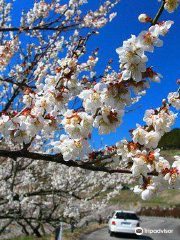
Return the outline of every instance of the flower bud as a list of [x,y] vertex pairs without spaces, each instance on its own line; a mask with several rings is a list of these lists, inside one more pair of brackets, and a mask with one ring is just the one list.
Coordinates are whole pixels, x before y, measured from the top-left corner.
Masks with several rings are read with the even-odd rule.
[[138,18],[139,21],[143,23],[146,23],[151,21],[151,18],[146,15],[148,14],[140,14]]
[[162,102],[164,105],[167,103],[166,99],[163,99]]

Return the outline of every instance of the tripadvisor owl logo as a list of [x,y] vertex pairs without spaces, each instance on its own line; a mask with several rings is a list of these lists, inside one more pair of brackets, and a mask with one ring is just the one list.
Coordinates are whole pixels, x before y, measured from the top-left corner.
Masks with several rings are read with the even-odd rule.
[[142,235],[143,233],[143,229],[140,227],[138,227],[135,229],[135,233],[138,235]]

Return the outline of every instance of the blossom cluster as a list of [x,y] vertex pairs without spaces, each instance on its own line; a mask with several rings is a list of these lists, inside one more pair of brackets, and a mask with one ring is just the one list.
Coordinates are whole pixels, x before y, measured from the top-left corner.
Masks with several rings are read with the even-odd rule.
[[29,109],[25,109],[20,115],[16,112],[8,112],[8,114],[3,114],[0,118],[0,124],[1,134],[3,134],[7,139],[9,138],[15,143],[20,143],[24,142],[25,144],[30,143],[31,139],[35,137],[41,130],[44,135],[48,135],[52,134],[59,125],[58,120],[47,114],[43,119],[39,112],[37,116],[33,115]]
[[[179,163],[180,157],[175,156],[175,160],[172,165],[165,158],[160,155],[160,149],[157,148],[159,142],[164,133],[169,132],[178,115],[169,110],[170,105],[163,99],[163,106],[154,110],[146,110],[145,115],[143,120],[147,123],[144,127],[137,125],[137,128],[131,131],[132,137],[132,141],[123,140],[116,144],[117,150],[117,154],[121,156],[122,159],[121,166],[126,167],[132,164],[131,170],[133,175],[140,178],[140,185],[135,187],[134,192],[141,194],[143,200],[147,200],[159,191],[164,190],[167,186],[169,184],[174,187],[179,184]],[[158,176],[151,177],[147,175],[152,173],[157,173]],[[176,106],[174,98],[174,106]],[[171,99],[168,94],[168,98]],[[175,100],[179,101],[178,98]]]
[[4,71],[5,67],[11,62],[11,58],[14,56],[16,51],[17,51],[19,44],[19,42],[18,37],[14,37],[14,39],[7,41],[2,45],[0,45],[0,71]]
[[60,138],[60,141],[55,141],[53,144],[53,149],[55,153],[61,153],[63,154],[63,158],[65,161],[74,160],[74,161],[80,159],[82,160],[85,154],[87,154],[88,155],[91,151],[91,149],[88,141],[84,139],[72,139],[67,136],[62,134]]
[[7,1],[5,4],[4,0],[0,0],[0,12],[3,13],[0,17],[0,23],[1,27],[3,25],[4,27],[8,27],[10,22],[11,22],[12,18],[11,13],[12,7],[12,3],[11,1]]
[[111,23],[112,19],[116,16],[116,13],[113,13],[109,14],[109,17],[106,17],[106,16],[110,11],[120,0],[116,0],[112,3],[109,1],[105,1],[103,5],[97,10],[93,12],[94,11],[89,11],[85,17],[84,18],[82,22],[81,27],[87,27],[96,28],[98,29],[104,27],[109,20]]
[[[178,0],[165,0],[165,3],[164,8],[170,13],[172,13],[178,8],[179,4],[180,1]],[[161,0],[157,0],[160,2],[161,2]]]
[[[172,21],[168,21],[161,24],[157,24],[151,27],[148,31],[144,31],[140,33],[138,37],[133,36],[122,44],[124,45],[116,50],[119,55],[121,66],[120,64],[121,71],[120,73],[112,72],[107,74],[99,83],[95,83],[94,87],[82,90],[79,96],[83,101],[83,106],[86,112],[95,115],[94,127],[99,128],[99,134],[106,134],[115,131],[116,127],[120,126],[124,112],[125,107],[130,105],[135,102],[139,99],[139,95],[144,95],[145,89],[150,86],[145,79],[148,78],[152,81],[156,82],[160,82],[161,75],[156,73],[150,68],[146,68],[147,56],[145,55],[145,51],[152,52],[154,51],[154,46],[162,46],[163,42],[159,38],[159,36],[164,36],[168,31],[173,23]],[[132,90],[138,97],[135,101],[131,96],[130,86]],[[150,133],[148,138],[151,138]]]
[[138,125],[137,130],[136,128],[133,132],[132,130],[133,141],[142,145],[144,144],[146,148],[156,148],[161,137],[162,136],[163,136],[165,132],[169,132],[171,129],[171,127],[174,123],[177,116],[177,114],[175,114],[171,111],[167,111],[166,107],[165,109],[147,110],[146,109],[145,115],[143,120],[147,123],[147,127],[142,127]]
[[[143,79],[143,75],[146,71],[146,63],[148,60],[147,56],[145,55],[145,51],[149,52],[153,52],[154,50],[154,46],[159,47],[163,46],[163,41],[158,37],[160,36],[164,36],[168,31],[173,23],[172,21],[168,21],[161,24],[157,24],[153,26],[150,27],[148,31],[142,31],[139,35],[138,37],[132,35],[132,37],[126,41],[123,42],[123,46],[119,48],[116,50],[119,55],[120,60],[121,64],[120,67],[122,71],[122,79],[123,81],[134,80],[135,82],[139,82]],[[153,81],[153,77],[155,76],[147,76]],[[155,79],[157,83],[160,79]],[[158,77],[155,73],[156,78]]]
[[172,92],[170,93],[169,93],[168,97],[168,101],[172,106],[176,108],[176,110],[179,110],[180,108],[180,97],[179,92]]
[[162,157],[159,158],[158,162],[155,162],[156,170],[158,172],[159,176],[155,177],[145,177],[140,179],[140,185],[139,185],[134,188],[134,192],[138,194],[141,194],[141,196],[143,200],[147,200],[149,199],[159,192],[171,187],[173,188],[177,188],[179,187],[180,179],[180,168],[179,170],[180,162],[180,157],[178,156],[174,156],[175,161],[174,161],[172,165],[170,165],[168,161]]
[[53,2],[48,3],[43,0],[40,1],[35,3],[32,9],[29,10],[27,14],[23,13],[23,15],[21,19],[21,27],[24,28],[28,26],[31,30],[33,28],[35,24],[42,27],[46,27],[46,21],[48,17],[53,20],[52,21],[50,25],[53,25],[56,21],[52,18],[53,14],[60,14],[60,17],[56,18],[58,19],[62,19],[63,18],[62,24],[72,23],[70,22],[73,21],[77,24],[78,22],[80,28],[88,27],[93,28],[101,28],[104,26],[113,19],[116,15],[116,13],[109,13],[111,10],[120,0],[109,1],[105,1],[97,10],[93,11],[89,11],[84,15],[82,17],[82,11],[80,8],[83,4],[87,4],[89,2],[86,0],[79,0],[81,1],[74,0],[70,0],[69,3],[65,4],[61,4],[59,0],[51,1]]
[[[85,71],[89,71],[93,78],[93,69],[98,61],[97,54],[91,55],[85,63],[79,63],[78,59],[84,54],[85,48],[83,40],[79,42],[77,37],[78,33],[74,33],[73,43],[80,44],[79,51],[77,47],[75,53],[72,47],[73,56],[68,55],[64,58],[58,60],[50,74],[47,73],[50,64],[45,65],[42,61],[38,63],[37,68],[34,72],[36,79],[36,91],[28,89],[24,92],[23,101],[25,107],[22,112],[10,112],[4,113],[1,117],[1,132],[5,137],[10,139],[14,142],[23,143],[29,143],[39,135],[46,136],[55,134],[56,130],[62,126],[65,131],[68,135],[56,142],[52,142],[54,152],[61,152],[65,158],[70,160],[69,156],[74,160],[80,158],[84,154],[87,156],[88,151],[85,150],[85,146],[88,146],[87,139],[91,137],[91,133],[94,127],[98,129],[99,134],[103,135],[115,132],[117,127],[121,125],[126,106],[130,106],[135,101],[131,96],[130,86],[137,96],[144,94],[144,90],[149,86],[145,78],[149,78],[152,81],[159,82],[159,75],[145,65],[147,58],[143,52],[148,51],[153,52],[154,46],[161,46],[162,42],[158,37],[167,33],[173,22],[169,21],[153,26],[147,31],[142,31],[138,37],[132,36],[132,38],[124,42],[122,47],[117,50],[121,63],[121,74],[114,71],[109,72],[98,82],[90,83],[87,76],[83,77],[82,82],[77,81],[79,75]],[[81,99],[85,111],[73,111],[68,109],[68,105],[77,95]],[[155,145],[154,140],[158,141],[160,137],[158,134],[151,131],[146,135],[146,146],[150,147]],[[143,129],[137,129],[134,133],[135,137],[134,141],[141,143],[140,137],[136,138],[141,131],[143,136]],[[66,157],[63,145],[67,147],[68,150],[71,154]],[[59,50],[61,51],[64,41],[61,37]],[[55,49],[58,49],[56,44]]]
[[64,128],[67,133],[73,138],[82,138],[80,137],[88,138],[88,137],[92,131],[92,126],[93,120],[92,116],[90,116],[85,112],[75,112],[72,110],[66,110],[68,111],[64,114],[64,118],[61,123],[64,125]]
[[41,0],[40,2],[35,2],[33,7],[34,8],[30,10],[27,14],[27,23],[31,25],[37,20],[40,18],[47,18],[49,15],[49,11],[53,9],[53,5],[52,7],[51,4],[44,2],[46,1]]

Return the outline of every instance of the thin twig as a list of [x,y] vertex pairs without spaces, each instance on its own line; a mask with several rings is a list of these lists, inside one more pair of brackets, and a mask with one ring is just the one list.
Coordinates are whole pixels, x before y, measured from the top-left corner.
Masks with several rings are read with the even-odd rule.
[[160,8],[158,12],[153,20],[151,25],[155,25],[158,21],[158,20],[160,17],[164,9],[165,1],[166,0],[163,0]]

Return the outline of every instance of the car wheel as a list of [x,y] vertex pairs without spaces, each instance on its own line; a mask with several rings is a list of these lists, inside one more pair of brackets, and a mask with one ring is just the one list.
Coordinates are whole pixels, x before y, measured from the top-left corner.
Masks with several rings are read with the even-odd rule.
[[114,236],[114,232],[113,232],[109,230],[109,232],[110,236]]

